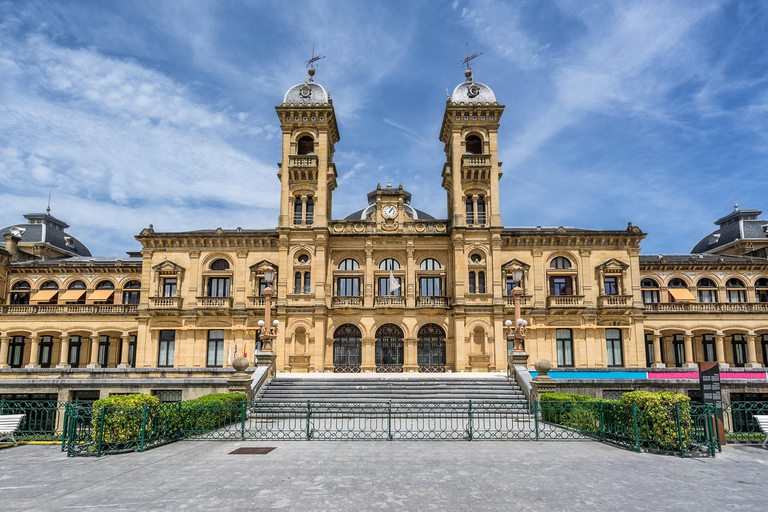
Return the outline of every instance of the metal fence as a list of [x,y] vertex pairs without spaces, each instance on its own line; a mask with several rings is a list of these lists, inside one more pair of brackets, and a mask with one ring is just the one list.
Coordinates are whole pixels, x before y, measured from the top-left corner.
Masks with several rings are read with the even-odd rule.
[[753,415],[768,415],[768,402],[737,402],[723,403],[723,415],[726,438],[727,443],[762,443],[766,436],[761,431]]
[[37,441],[55,441],[61,439],[65,420],[65,402],[45,400],[12,401],[0,399],[0,415],[23,414],[25,415],[15,435],[16,440]]
[[222,440],[506,440],[598,439],[641,451],[671,452],[682,456],[694,454],[714,455],[718,445],[714,405],[659,406],[644,408],[628,404],[612,404],[604,402],[577,402],[485,403],[314,403],[309,401],[300,403],[186,403],[129,407],[91,407],[73,404],[66,406],[67,425],[63,445],[69,455],[94,455],[144,450],[181,439]]

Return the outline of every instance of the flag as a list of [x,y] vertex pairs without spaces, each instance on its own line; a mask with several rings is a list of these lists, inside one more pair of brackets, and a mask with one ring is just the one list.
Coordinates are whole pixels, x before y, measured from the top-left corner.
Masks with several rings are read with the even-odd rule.
[[237,353],[238,354],[237,344],[235,343],[234,353],[234,357],[236,358],[238,357]]
[[232,344],[229,344],[228,363],[228,365],[231,365],[233,360],[233,355]]
[[399,283],[395,278],[393,274],[392,269],[390,269],[389,284],[389,289],[390,295],[395,295],[395,291],[399,289],[400,288],[400,284]]
[[244,342],[243,349],[243,357],[246,358],[247,358],[247,347],[245,343]]

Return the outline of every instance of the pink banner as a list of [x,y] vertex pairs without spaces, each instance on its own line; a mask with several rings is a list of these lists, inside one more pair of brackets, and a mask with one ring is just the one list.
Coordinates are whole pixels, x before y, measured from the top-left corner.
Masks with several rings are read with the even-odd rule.
[[721,380],[738,379],[748,379],[752,380],[754,379],[763,380],[768,378],[766,372],[748,372],[731,371],[727,372],[720,372]]
[[690,371],[688,372],[648,372],[648,378],[651,379],[698,379],[699,375],[698,371]]

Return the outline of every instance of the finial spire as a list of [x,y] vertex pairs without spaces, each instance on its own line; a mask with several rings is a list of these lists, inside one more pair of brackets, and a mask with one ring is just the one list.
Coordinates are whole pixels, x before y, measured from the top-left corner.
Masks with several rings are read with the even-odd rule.
[[734,204],[734,211],[739,211],[738,204],[736,201]]
[[51,210],[50,206],[51,200],[51,192],[49,189],[49,193],[48,204],[46,210],[46,214],[50,215],[50,210]]
[[312,67],[313,63],[326,57],[324,56],[315,56],[315,43],[313,43],[312,55],[311,59],[304,63],[308,66],[309,82],[313,81],[313,77],[315,73],[315,70],[313,66]]
[[461,65],[466,65],[465,77],[466,76],[468,82],[472,80],[472,72],[470,68],[470,61],[478,57],[483,54],[483,52],[475,53],[470,56],[468,48],[468,43],[466,43],[466,47],[467,57],[458,63]]

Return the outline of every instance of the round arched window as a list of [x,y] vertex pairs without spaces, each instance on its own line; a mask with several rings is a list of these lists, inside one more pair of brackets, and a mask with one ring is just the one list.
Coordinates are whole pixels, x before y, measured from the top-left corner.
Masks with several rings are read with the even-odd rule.
[[85,283],[81,280],[76,280],[71,283],[68,287],[69,290],[81,290],[86,289],[86,287]]
[[230,270],[230,266],[228,261],[224,259],[216,259],[211,265],[211,270],[218,271],[223,271]]
[[392,258],[387,258],[381,262],[379,266],[379,270],[400,270],[400,265],[398,261]]
[[421,262],[420,266],[420,270],[440,270],[441,266],[439,262],[435,259],[431,258],[426,258]]
[[97,290],[114,290],[115,288],[115,284],[110,281],[106,280],[98,283],[95,288]]
[[483,145],[482,141],[479,136],[475,135],[469,135],[466,139],[466,153],[473,154],[483,154]]
[[338,268],[343,271],[346,270],[359,270],[359,265],[357,261],[351,258],[347,258],[340,263]]
[[308,155],[314,153],[314,141],[312,137],[308,136],[304,136],[298,139],[297,146],[297,151],[299,155]]
[[550,269],[568,269],[572,268],[570,260],[564,257],[560,256],[553,259],[550,264]]

